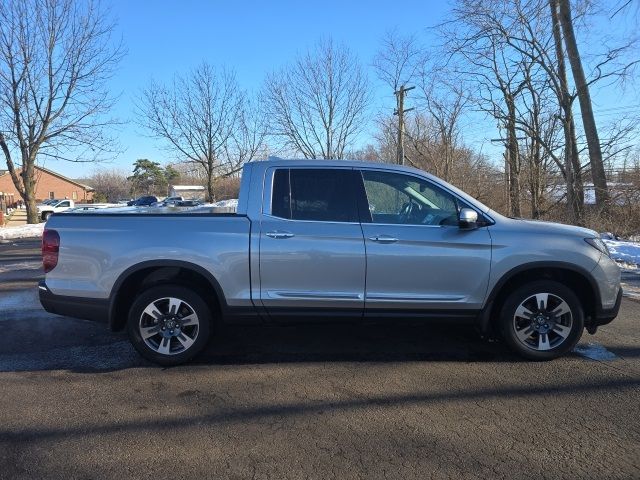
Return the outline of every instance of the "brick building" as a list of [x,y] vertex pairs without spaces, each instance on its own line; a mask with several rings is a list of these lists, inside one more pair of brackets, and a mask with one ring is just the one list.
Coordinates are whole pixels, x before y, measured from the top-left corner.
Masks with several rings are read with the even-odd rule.
[[[49,198],[64,199],[71,199],[80,203],[89,202],[93,200],[94,189],[75,180],[70,179],[62,175],[47,169],[40,167],[35,167],[36,173],[36,200],[39,202]],[[9,205],[13,204],[22,198],[15,187],[8,171],[4,170],[0,170],[0,194],[4,196],[4,200]]]

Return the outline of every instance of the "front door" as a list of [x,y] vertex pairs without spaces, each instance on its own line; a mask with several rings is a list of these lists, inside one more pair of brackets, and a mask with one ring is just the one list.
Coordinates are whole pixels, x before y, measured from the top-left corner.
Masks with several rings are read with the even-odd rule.
[[485,297],[490,273],[491,239],[487,227],[465,230],[458,228],[458,210],[468,205],[448,191],[428,180],[414,175],[381,170],[361,170],[371,217],[368,222],[362,224],[367,252],[366,299],[366,313],[372,315],[395,309],[422,311],[429,310],[480,310]]
[[365,267],[365,251],[363,235],[359,222],[354,185],[359,181],[358,173],[349,168],[316,169],[310,168],[275,168],[268,171],[265,192],[270,192],[270,198],[266,199],[260,226],[260,290],[261,302],[270,314],[283,315],[294,311],[311,314],[362,316],[364,304]]

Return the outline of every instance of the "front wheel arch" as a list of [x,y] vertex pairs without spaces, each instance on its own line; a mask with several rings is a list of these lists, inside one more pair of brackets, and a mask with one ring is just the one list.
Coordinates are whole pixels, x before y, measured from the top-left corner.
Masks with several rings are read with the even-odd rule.
[[596,283],[585,270],[565,262],[532,262],[515,268],[506,273],[496,284],[488,296],[485,308],[480,318],[480,330],[483,334],[492,335],[498,333],[498,321],[500,312],[505,301],[509,294],[523,285],[539,280],[547,280],[560,282],[569,287],[578,297],[581,302],[586,322],[595,315],[597,306],[600,302],[600,295]]

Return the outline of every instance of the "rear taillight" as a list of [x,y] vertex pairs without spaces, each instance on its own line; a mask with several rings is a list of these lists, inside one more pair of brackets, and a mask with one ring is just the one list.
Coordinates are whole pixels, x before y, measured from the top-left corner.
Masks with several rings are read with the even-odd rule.
[[57,231],[45,229],[43,233],[42,242],[42,253],[44,272],[47,273],[54,269],[57,265],[60,245],[60,238]]

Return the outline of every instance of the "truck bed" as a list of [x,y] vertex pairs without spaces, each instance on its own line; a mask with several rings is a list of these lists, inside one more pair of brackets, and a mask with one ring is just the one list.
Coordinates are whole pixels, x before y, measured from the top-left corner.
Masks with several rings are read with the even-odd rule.
[[115,282],[130,266],[163,261],[184,262],[197,265],[218,278],[229,299],[234,299],[242,304],[250,301],[249,249],[251,222],[245,215],[229,213],[215,213],[201,207],[186,210],[162,208],[120,208],[56,214],[49,219],[45,228],[56,230],[60,237],[59,266],[47,275],[47,286],[53,294],[90,298],[108,298]]

